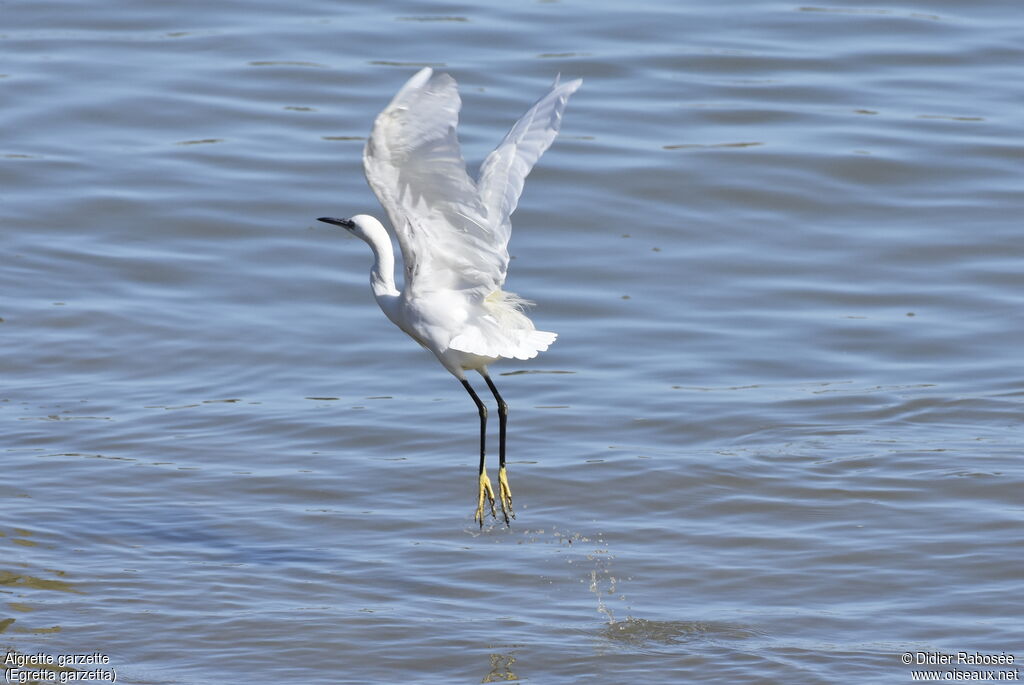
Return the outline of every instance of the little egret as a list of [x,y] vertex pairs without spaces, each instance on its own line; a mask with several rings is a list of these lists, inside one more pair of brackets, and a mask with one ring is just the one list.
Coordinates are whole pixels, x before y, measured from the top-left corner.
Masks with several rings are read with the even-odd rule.
[[528,110],[484,161],[476,183],[468,176],[456,133],[461,103],[454,78],[425,67],[409,80],[376,119],[363,153],[364,174],[387,214],[404,261],[404,289],[395,287],[392,235],[376,218],[362,214],[347,218],[322,217],[318,220],[344,228],[369,244],[375,258],[369,278],[374,297],[386,316],[399,328],[436,356],[442,365],[459,380],[477,407],[480,423],[480,455],[477,505],[474,518],[482,528],[486,499],[495,518],[494,492],[485,468],[487,407],[467,380],[465,370],[479,371],[497,402],[499,421],[499,498],[506,526],[514,515],[506,470],[506,430],[508,407],[488,373],[488,365],[503,358],[530,359],[548,348],[557,334],[538,330],[522,310],[529,302],[503,289],[509,261],[510,216],[516,208],[527,174],[556,137],[569,96],[581,86],[581,79],[561,84],[557,76],[551,89]]

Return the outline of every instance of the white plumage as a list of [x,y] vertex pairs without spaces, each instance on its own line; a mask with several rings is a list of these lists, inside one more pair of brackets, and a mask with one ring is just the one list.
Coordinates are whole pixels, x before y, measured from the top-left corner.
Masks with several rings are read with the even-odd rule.
[[527,174],[556,137],[569,96],[581,86],[581,79],[561,84],[557,77],[552,88],[525,113],[483,163],[477,183],[468,176],[456,134],[461,103],[454,78],[425,68],[409,79],[375,121],[363,158],[366,178],[387,213],[402,254],[405,284],[401,291],[395,286],[392,238],[379,220],[365,214],[346,219],[320,219],[346,228],[369,244],[375,256],[370,279],[375,299],[391,321],[435,355],[446,368],[461,381],[478,406],[481,419],[480,502],[476,517],[482,524],[484,495],[492,496],[484,467],[486,408],[466,380],[464,370],[477,370],[486,380],[499,405],[501,435],[499,476],[506,522],[512,510],[505,474],[505,419],[507,408],[487,374],[487,365],[501,358],[530,359],[548,348],[558,334],[537,330],[523,311],[527,301],[503,290],[509,262],[510,216],[517,206]]

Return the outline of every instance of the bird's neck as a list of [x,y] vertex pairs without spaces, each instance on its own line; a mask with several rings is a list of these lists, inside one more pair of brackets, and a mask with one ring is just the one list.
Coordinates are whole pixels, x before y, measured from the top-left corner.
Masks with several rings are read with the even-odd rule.
[[390,241],[375,240],[370,243],[374,257],[374,263],[371,269],[370,276],[371,287],[374,295],[379,301],[383,298],[393,298],[401,295],[395,286],[394,274],[395,260],[392,246]]

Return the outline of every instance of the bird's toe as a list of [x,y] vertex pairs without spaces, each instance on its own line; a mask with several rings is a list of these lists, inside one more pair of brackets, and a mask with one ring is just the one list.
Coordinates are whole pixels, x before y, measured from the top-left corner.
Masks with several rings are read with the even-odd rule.
[[510,525],[510,518],[514,520],[515,516],[512,506],[512,493],[508,482],[506,469],[503,465],[499,470],[499,494],[501,506],[506,525]]
[[485,471],[480,473],[479,479],[478,496],[478,504],[474,516],[474,520],[478,522],[482,529],[485,516],[485,501],[489,503],[492,518],[496,518],[496,514],[494,506],[495,500],[493,489],[490,481]]

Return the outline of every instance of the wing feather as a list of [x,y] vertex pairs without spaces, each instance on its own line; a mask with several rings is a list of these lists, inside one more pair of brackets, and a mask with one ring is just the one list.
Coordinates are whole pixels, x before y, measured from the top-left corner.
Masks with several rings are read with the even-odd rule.
[[498,239],[507,246],[511,231],[510,217],[517,206],[527,176],[541,156],[552,144],[560,128],[563,114],[569,98],[582,84],[582,80],[578,79],[562,84],[557,75],[550,91],[536,102],[515,124],[495,150],[489,154],[481,167],[478,184],[482,203],[488,213]]
[[367,180],[386,211],[402,252],[405,269],[405,295],[408,301],[442,303],[459,290],[472,306],[458,331],[440,345],[485,357],[531,358],[554,342],[557,334],[537,330],[521,310],[524,301],[502,290],[509,261],[507,248],[511,231],[510,216],[516,207],[527,175],[556,137],[569,96],[582,84],[579,79],[561,85],[557,77],[551,90],[523,115],[481,166],[479,184],[468,176],[456,133],[461,102],[454,79],[425,68],[412,77],[378,116],[364,150],[364,168]]
[[448,74],[434,74],[430,68],[425,68],[412,77],[378,116],[364,151],[364,168],[368,182],[387,212],[400,246],[405,267],[405,285],[412,295],[441,289],[480,290],[483,296],[500,287],[507,267],[508,257],[506,245],[495,240],[475,183],[467,174],[456,133],[461,102],[455,81]]

